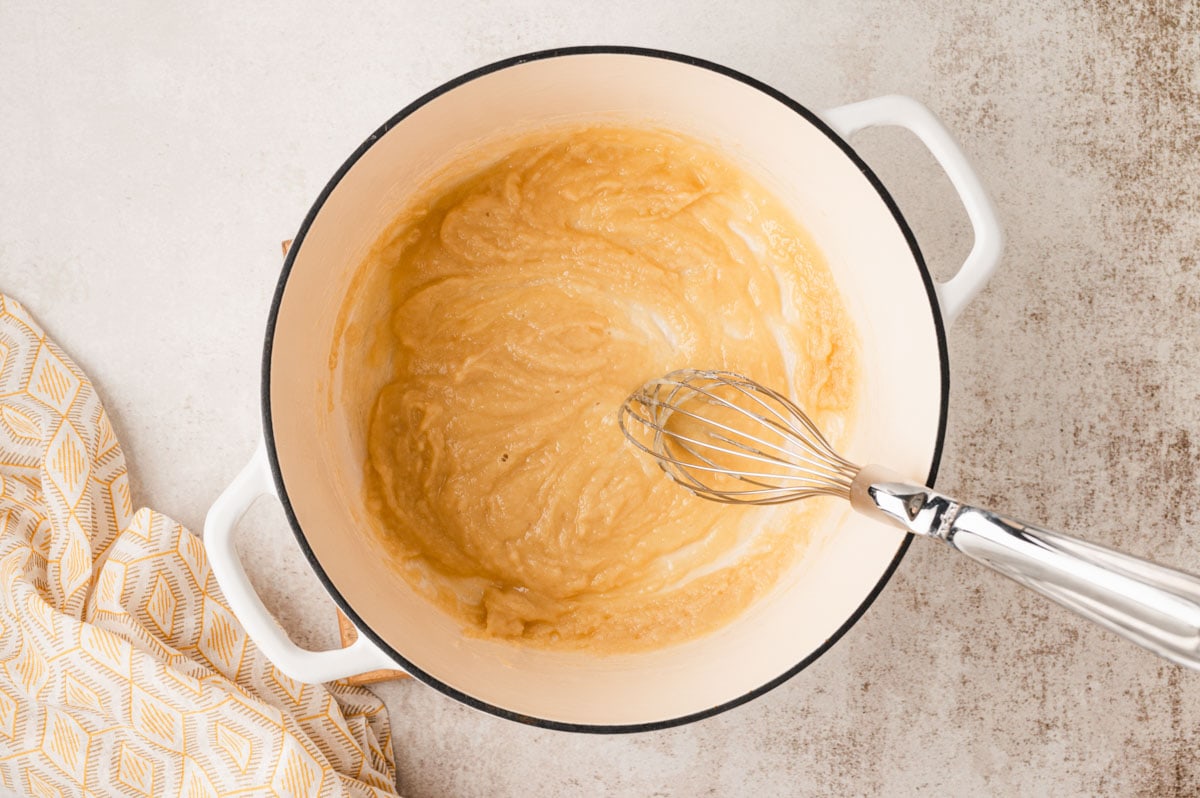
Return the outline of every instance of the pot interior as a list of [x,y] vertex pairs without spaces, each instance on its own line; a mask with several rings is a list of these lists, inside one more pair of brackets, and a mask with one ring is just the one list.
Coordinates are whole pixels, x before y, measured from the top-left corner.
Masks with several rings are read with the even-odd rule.
[[905,536],[852,514],[847,504],[835,505],[798,564],[770,594],[732,624],[709,636],[656,652],[601,657],[526,649],[462,636],[459,625],[409,588],[386,564],[362,501],[364,408],[338,403],[336,364],[329,357],[346,297],[367,309],[377,296],[369,284],[352,278],[377,237],[426,177],[457,155],[486,141],[552,124],[600,120],[666,127],[716,146],[758,178],[788,206],[824,253],[860,335],[863,394],[853,436],[845,452],[855,462],[880,462],[916,480],[926,480],[937,457],[944,385],[936,313],[918,260],[898,219],[859,165],[821,128],[782,101],[735,76],[684,61],[631,52],[579,52],[515,62],[436,92],[396,119],[343,168],[304,225],[289,258],[269,340],[268,405],[264,408],[277,472],[302,544],[352,617],[419,677],[484,708],[526,721],[568,726],[625,727],[664,723],[720,707],[777,680],[823,649],[868,601],[896,558]]

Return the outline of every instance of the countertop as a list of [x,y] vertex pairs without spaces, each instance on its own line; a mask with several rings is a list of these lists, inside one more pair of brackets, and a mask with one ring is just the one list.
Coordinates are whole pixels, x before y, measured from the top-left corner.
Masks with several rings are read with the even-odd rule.
[[[745,71],[815,109],[895,91],[923,100],[954,131],[994,198],[1009,236],[1000,271],[949,332],[952,378],[949,426],[939,488],[1138,554],[1200,572],[1200,270],[1200,116],[1200,20],[1188,4],[1110,3],[695,3],[401,2],[373,7],[314,2],[244,4],[123,2],[84,5],[4,0],[0,7],[0,288],[22,302],[96,381],[126,450],[137,504],[155,507],[199,531],[208,504],[249,457],[258,434],[259,358],[268,303],[280,266],[279,241],[290,237],[328,177],[371,130],[414,97],[471,68],[517,53],[568,44],[623,43],[687,52]],[[934,545],[918,541],[866,616],[819,662],[760,699],[708,720],[664,732],[606,737],[544,731],[479,714],[414,681],[379,686],[391,709],[400,787],[404,795],[1194,795],[1200,788],[1200,676],[1167,664]],[[936,274],[951,274],[970,247],[970,227],[947,182],[915,139],[893,128],[866,132],[853,142],[895,195]],[[242,547],[255,554],[257,578],[288,629],[311,645],[335,640],[333,609],[301,558],[277,507],[264,501],[241,528]]]

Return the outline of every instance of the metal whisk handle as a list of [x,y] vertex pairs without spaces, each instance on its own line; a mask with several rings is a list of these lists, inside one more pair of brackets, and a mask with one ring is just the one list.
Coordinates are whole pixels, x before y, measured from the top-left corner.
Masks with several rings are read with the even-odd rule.
[[961,503],[925,487],[911,483],[879,466],[867,466],[861,470],[851,485],[851,504],[856,510],[919,535],[937,538],[970,558],[1038,592],[1070,610],[1171,661],[1200,670],[1200,577],[1052,531],[1031,526],[983,509]]

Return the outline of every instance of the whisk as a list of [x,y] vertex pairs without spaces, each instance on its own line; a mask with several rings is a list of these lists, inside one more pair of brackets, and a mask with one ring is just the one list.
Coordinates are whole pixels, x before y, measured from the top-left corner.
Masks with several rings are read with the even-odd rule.
[[670,478],[700,497],[730,504],[775,504],[829,495],[849,500],[853,510],[920,536],[932,537],[1133,642],[1174,662],[1200,671],[1200,578],[1089,542],[1027,524],[957,501],[877,465],[856,466],[837,452],[813,422],[791,399],[740,374],[713,370],[679,370],[645,384],[626,400],[617,416],[620,428],[632,444],[655,458]]

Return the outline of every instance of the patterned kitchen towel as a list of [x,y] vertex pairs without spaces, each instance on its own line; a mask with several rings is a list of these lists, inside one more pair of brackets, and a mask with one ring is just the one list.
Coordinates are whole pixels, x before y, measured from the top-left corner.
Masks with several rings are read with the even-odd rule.
[[125,462],[111,424],[91,383],[16,302],[0,294],[0,793],[33,796],[218,796],[222,795],[375,796],[394,795],[394,768],[386,707],[367,690],[342,684],[303,685],[278,672],[254,646],[230,611],[210,571],[201,540],[167,517],[148,509],[133,510]]

